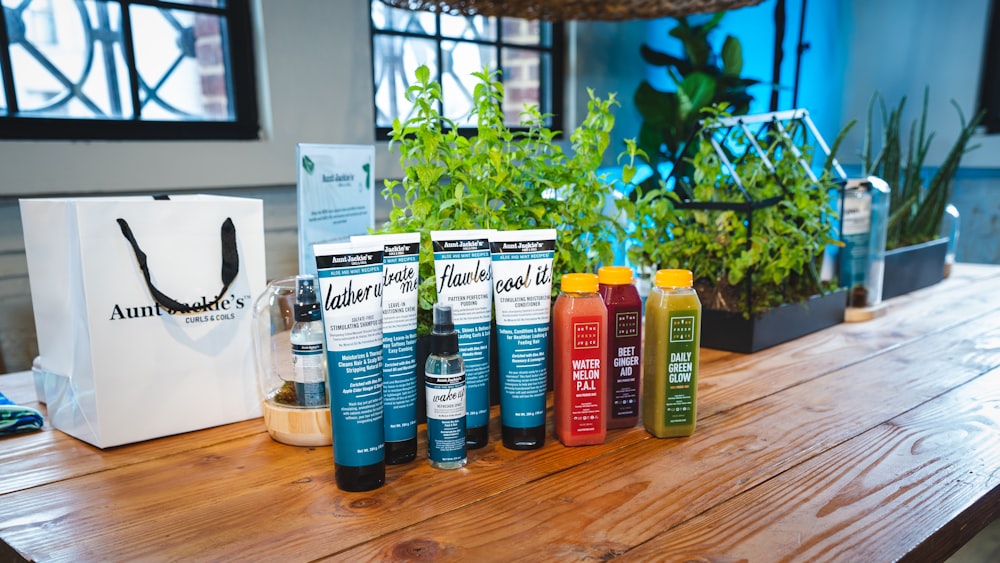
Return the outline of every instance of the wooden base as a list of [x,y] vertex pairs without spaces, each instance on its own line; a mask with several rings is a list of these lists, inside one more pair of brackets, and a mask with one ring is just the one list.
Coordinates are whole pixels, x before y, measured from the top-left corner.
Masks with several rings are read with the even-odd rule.
[[844,322],[865,322],[885,315],[888,309],[887,304],[883,302],[872,307],[859,308],[851,307],[845,308]]
[[297,446],[328,446],[332,444],[331,414],[329,408],[296,408],[279,405],[269,401],[264,401],[264,420],[269,434],[276,441],[286,444]]

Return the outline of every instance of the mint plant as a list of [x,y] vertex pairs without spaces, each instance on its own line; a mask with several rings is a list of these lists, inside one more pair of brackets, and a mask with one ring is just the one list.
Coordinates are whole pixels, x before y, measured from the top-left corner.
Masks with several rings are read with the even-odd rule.
[[502,110],[503,86],[498,79],[499,71],[484,70],[473,74],[478,80],[473,91],[473,107],[468,117],[476,123],[475,133],[467,137],[459,134],[457,124],[440,113],[441,88],[424,65],[416,70],[414,83],[407,91],[407,97],[414,103],[414,111],[406,120],[394,119],[389,148],[399,150],[403,176],[400,180],[386,180],[382,194],[392,202],[389,220],[380,232],[421,232],[422,238],[420,262],[419,333],[429,332],[429,315],[436,298],[430,231],[486,228],[504,230],[546,228],[557,229],[553,289],[555,296],[563,272],[595,271],[599,265],[613,260],[615,242],[621,236],[621,227],[603,212],[614,191],[614,183],[599,172],[614,124],[612,109],[619,105],[613,93],[603,100],[590,91],[586,118],[570,135],[571,154],[566,154],[556,139],[557,133],[544,126],[546,117],[534,106],[526,106],[519,117],[522,130],[512,131],[506,124]]
[[[835,227],[834,195],[839,187],[836,176],[831,172],[832,155],[818,174],[812,169],[813,146],[808,143],[808,131],[800,122],[792,121],[781,128],[764,126],[752,140],[742,128],[721,123],[729,118],[726,104],[710,107],[700,133],[685,156],[691,175],[676,179],[669,189],[664,183],[651,190],[641,190],[635,202],[622,202],[623,210],[634,219],[633,244],[629,251],[630,260],[644,269],[683,268],[693,272],[702,302],[708,308],[737,312],[749,316],[781,304],[802,301],[827,289],[818,274],[827,244],[839,244]],[[849,126],[841,132],[830,153],[834,155]],[[734,174],[725,163],[732,163]]]

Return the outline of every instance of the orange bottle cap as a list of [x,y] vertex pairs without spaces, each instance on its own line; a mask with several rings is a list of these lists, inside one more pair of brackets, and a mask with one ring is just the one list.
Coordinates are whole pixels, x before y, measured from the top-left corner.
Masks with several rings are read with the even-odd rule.
[[626,285],[633,283],[633,274],[632,269],[626,266],[601,266],[598,272],[598,280],[600,284],[613,285]]
[[569,273],[563,275],[561,282],[561,291],[571,293],[593,293],[598,291],[598,276],[591,273]]
[[679,269],[661,269],[656,272],[654,282],[656,287],[691,287],[693,284],[693,276],[691,271]]

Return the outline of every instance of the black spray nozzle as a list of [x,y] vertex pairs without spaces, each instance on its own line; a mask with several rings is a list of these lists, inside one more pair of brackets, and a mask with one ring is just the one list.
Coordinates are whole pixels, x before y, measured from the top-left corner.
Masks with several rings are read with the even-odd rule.
[[458,334],[454,326],[452,315],[452,309],[450,305],[435,304],[433,307],[433,327],[430,345],[432,354],[443,355],[450,355],[458,353]]
[[452,317],[452,309],[450,305],[436,304],[433,307],[433,332],[441,334],[449,333],[454,331],[454,325]]
[[314,321],[320,319],[320,311],[316,287],[316,276],[309,274],[296,275],[296,288],[295,321]]

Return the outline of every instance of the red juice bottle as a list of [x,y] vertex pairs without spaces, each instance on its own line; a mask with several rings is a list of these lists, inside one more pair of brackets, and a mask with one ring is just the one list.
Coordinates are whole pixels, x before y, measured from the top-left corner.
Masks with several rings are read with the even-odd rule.
[[598,271],[599,290],[607,309],[608,318],[607,355],[607,378],[606,382],[609,411],[606,420],[607,429],[634,427],[639,420],[642,302],[633,280],[632,268],[622,266],[603,266]]
[[606,436],[607,397],[605,380],[607,375],[607,309],[598,291],[598,277],[594,274],[572,273],[562,276],[560,293],[553,307],[554,389],[554,412],[556,437],[566,446],[602,444]]

